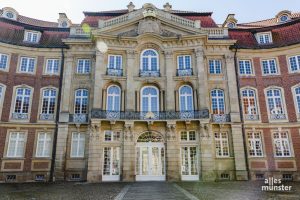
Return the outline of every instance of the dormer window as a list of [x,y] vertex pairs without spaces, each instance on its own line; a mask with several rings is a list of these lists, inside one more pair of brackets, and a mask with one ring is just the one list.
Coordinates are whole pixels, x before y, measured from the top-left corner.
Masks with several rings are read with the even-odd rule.
[[289,20],[289,17],[287,15],[284,15],[280,16],[280,20],[279,18],[280,22],[283,22],[281,23],[285,22]]
[[228,28],[231,29],[236,27],[236,24],[232,22],[229,22],[227,25]]
[[14,14],[11,12],[7,12],[6,15],[7,18],[12,19],[14,18]]
[[2,11],[2,17],[13,20],[17,20],[18,13],[17,12],[17,11],[12,8],[8,7],[6,7],[2,9],[3,13]]
[[27,42],[33,43],[37,43],[39,42],[39,38],[40,34],[39,32],[31,31],[25,31],[24,41]]
[[256,38],[258,43],[261,44],[271,44],[272,42],[272,36],[271,32],[267,32],[265,33],[257,33]]

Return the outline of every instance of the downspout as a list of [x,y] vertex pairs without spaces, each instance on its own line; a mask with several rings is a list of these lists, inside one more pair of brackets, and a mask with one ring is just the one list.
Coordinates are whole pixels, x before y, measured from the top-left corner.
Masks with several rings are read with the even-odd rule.
[[240,117],[242,124],[242,132],[244,148],[245,160],[247,173],[248,177],[247,177],[249,181],[250,174],[248,162],[247,146],[245,133],[244,124],[244,119],[242,107],[241,97],[240,88],[239,73],[238,73],[239,71],[238,66],[239,66],[237,62],[237,52],[238,50],[235,44],[233,47],[235,51],[234,54],[234,61],[236,77],[237,88],[238,98],[240,113]]
[[56,154],[57,140],[58,132],[59,116],[61,104],[62,85],[63,83],[64,64],[64,60],[65,58],[64,53],[64,49],[62,46],[61,51],[61,61],[60,70],[59,83],[59,87],[57,101],[57,105],[55,121],[55,129],[53,141],[52,156],[52,160],[51,164],[50,173],[49,182],[54,182],[55,180],[54,176],[55,164]]

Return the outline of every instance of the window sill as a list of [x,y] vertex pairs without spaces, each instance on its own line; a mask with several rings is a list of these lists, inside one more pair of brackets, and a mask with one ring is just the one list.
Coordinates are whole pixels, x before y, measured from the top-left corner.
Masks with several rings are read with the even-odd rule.
[[1,159],[2,160],[25,160],[25,158],[23,157],[8,157],[6,156]]

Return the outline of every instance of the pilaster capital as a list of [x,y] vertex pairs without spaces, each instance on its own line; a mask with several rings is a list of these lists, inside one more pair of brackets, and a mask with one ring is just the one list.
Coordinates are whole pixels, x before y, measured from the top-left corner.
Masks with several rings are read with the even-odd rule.
[[230,54],[227,54],[223,57],[225,57],[226,62],[234,62],[234,56]]
[[135,50],[128,50],[126,51],[128,58],[134,59],[132,58],[136,58],[135,57],[137,53]]
[[203,57],[204,55],[204,50],[201,48],[197,48],[193,51],[195,51],[196,57]]
[[164,54],[166,58],[172,58],[173,54],[173,51],[171,50],[168,50],[164,51]]
[[98,50],[96,52],[96,57],[97,57],[101,56],[99,57],[103,56],[102,57],[106,54],[105,53]]

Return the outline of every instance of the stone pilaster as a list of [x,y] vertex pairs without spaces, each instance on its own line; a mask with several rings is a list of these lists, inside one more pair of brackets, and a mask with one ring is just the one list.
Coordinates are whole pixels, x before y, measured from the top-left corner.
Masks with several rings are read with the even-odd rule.
[[248,180],[247,170],[246,165],[245,151],[242,133],[242,126],[238,124],[239,125],[232,125],[232,136],[234,153],[235,165],[236,175],[236,179],[239,180]]
[[173,52],[170,50],[164,52],[165,56],[165,64],[167,81],[166,92],[166,101],[165,99],[166,105],[166,110],[175,110],[174,90],[174,84],[173,77],[175,68],[176,69],[173,57]]
[[89,143],[88,162],[88,166],[87,181],[90,182],[97,182],[101,181],[102,177],[101,171],[102,167],[101,163],[102,159],[102,149],[100,145],[100,123],[95,123],[92,122],[89,128]]
[[96,56],[96,60],[94,72],[94,91],[93,104],[93,108],[102,108],[102,104],[103,104],[102,100],[102,96],[103,82],[102,76],[105,75],[106,71],[106,67],[104,67],[104,58],[105,54],[104,54],[99,51],[97,51]]
[[135,100],[134,102],[135,94],[135,89],[132,84],[134,81],[133,79],[135,72],[136,74],[135,69],[137,68],[133,67],[137,64],[135,64],[136,52],[133,50],[128,50],[127,53],[127,74],[126,97],[126,104],[125,106],[126,110],[134,111],[135,107]]
[[65,161],[66,155],[67,146],[68,130],[68,125],[66,124],[59,124],[58,128],[58,132],[56,148],[55,166],[55,170],[54,177],[55,175],[55,180],[64,180],[65,175],[65,171],[66,159]]
[[132,122],[125,122],[123,142],[123,162],[122,181],[135,181],[135,173],[136,175],[135,168],[135,153],[136,155],[135,149],[135,145],[134,138],[135,138],[133,133],[134,123]]
[[200,102],[200,108],[198,109],[205,109],[209,107],[208,92],[208,88],[207,84],[208,84],[207,78],[207,74],[205,68],[204,58],[204,54],[203,49],[199,49],[201,48],[195,50],[196,60],[196,66],[198,74],[199,88],[198,86],[199,91],[198,94],[198,98]]
[[178,138],[176,134],[176,122],[167,122],[166,133],[165,141],[166,155],[165,154],[166,160],[166,175],[167,181],[179,181],[180,179],[180,147],[178,144]]

